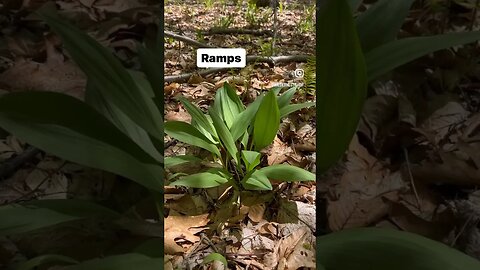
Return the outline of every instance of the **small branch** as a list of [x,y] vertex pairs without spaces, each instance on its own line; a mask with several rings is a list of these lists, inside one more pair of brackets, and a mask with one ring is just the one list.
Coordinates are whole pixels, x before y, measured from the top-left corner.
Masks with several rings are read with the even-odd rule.
[[177,40],[182,41],[195,47],[208,48],[214,48],[214,47],[207,44],[202,43],[192,39],[185,36],[179,35],[169,31],[164,31],[164,35],[167,37],[170,37]]
[[[268,63],[272,65],[276,65],[281,63],[296,62],[306,62],[309,56],[307,55],[294,55],[290,56],[277,56],[273,57],[255,56],[247,56],[247,63],[251,63],[260,62]],[[195,72],[177,75],[165,76],[164,79],[165,82],[184,82],[188,80],[191,76],[197,74],[203,76],[231,69],[232,68],[211,68]]]
[[419,211],[422,212],[421,208],[420,199],[415,185],[413,176],[412,172],[408,155],[408,151],[404,146],[403,149],[407,166],[408,171],[411,184],[416,200]]
[[29,146],[25,151],[21,153],[14,157],[7,160],[2,164],[0,164],[0,179],[4,179],[10,176],[14,173],[24,164],[30,161],[35,158],[35,156],[41,152],[40,150],[32,146]]
[[264,35],[271,36],[273,35],[272,31],[268,30],[258,30],[252,29],[232,28],[215,28],[215,27],[201,33],[204,35],[225,34],[245,34],[249,35],[260,36]]

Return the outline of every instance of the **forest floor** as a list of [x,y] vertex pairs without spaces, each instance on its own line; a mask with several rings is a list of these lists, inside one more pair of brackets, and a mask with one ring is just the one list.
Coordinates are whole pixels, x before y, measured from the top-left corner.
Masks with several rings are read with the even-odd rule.
[[[358,130],[344,159],[314,183],[274,183],[274,192],[250,194],[239,209],[218,207],[226,188],[193,189],[165,186],[165,269],[216,269],[217,265],[202,265],[203,257],[215,252],[223,254],[235,269],[281,269],[314,268],[315,256],[314,236],[350,228],[371,226],[391,228],[416,233],[442,242],[480,259],[480,133],[480,54],[478,43],[438,52],[410,63],[371,84]],[[273,43],[273,11],[269,7],[254,8],[243,1],[165,1],[165,36],[165,120],[191,121],[190,117],[175,97],[184,96],[205,111],[212,103],[217,89],[227,82],[233,85],[245,105],[250,104],[264,91],[279,84],[291,86],[305,84],[307,79],[296,75],[298,70],[309,72],[308,56],[315,56],[315,7],[305,1],[283,1],[278,11],[276,38]],[[12,171],[0,169],[0,205],[32,200],[73,198],[98,201],[117,210],[150,217],[152,210],[145,199],[145,190],[136,184],[108,173],[71,163],[32,148],[17,138],[2,132],[0,139],[0,162],[7,165],[21,157],[26,161]],[[43,22],[31,13],[47,1],[10,0],[0,5],[0,93],[29,90],[55,91],[83,99],[87,79],[69,57],[58,37],[45,29]],[[151,42],[158,31],[158,1],[95,0],[57,1],[59,12],[112,51],[128,68],[139,69],[136,42]],[[125,232],[125,228],[109,227],[104,220],[87,220],[36,232],[0,238],[0,268],[44,254],[59,253],[81,260],[125,252],[145,239]],[[263,165],[287,163],[315,172],[315,108],[309,108],[295,113],[284,119],[272,146],[264,151]],[[416,1],[400,33],[401,37],[428,35],[479,29],[478,19],[480,15],[470,3],[455,1]],[[245,48],[252,59],[245,68],[206,73],[196,67],[195,49],[204,46]],[[202,157],[203,152],[167,137],[165,141],[165,157],[188,153]],[[293,99],[295,103],[315,100],[315,92],[307,85],[302,85]],[[249,33],[217,33],[224,28],[249,30]],[[177,172],[166,171],[166,185]],[[362,12],[371,0],[359,7]],[[191,166],[191,173],[199,169]],[[134,231],[148,230],[139,227]]]

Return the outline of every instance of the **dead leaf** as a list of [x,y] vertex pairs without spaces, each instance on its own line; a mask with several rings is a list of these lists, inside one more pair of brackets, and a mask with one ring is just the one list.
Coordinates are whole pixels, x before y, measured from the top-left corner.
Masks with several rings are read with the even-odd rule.
[[338,185],[331,190],[331,195],[327,197],[327,213],[330,230],[339,230],[345,228],[364,226],[374,222],[387,213],[389,208],[387,204],[383,202],[382,197],[387,195],[394,200],[398,191],[404,189],[406,185],[400,172],[392,172],[381,164],[379,160],[369,154],[367,150],[358,142],[358,138],[355,136],[350,145],[346,165],[346,170],[343,174]]
[[183,253],[184,249],[176,243],[175,239],[183,239],[188,241],[194,243],[200,240],[201,237],[194,235],[206,229],[202,226],[206,226],[209,221],[207,213],[202,215],[194,216],[170,216],[164,219],[165,245],[165,253],[170,254]]

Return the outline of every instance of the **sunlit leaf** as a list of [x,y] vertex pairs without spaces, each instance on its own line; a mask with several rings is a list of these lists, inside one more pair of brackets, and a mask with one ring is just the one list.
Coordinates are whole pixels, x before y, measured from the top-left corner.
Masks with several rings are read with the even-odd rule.
[[259,151],[272,143],[278,131],[280,122],[280,113],[278,107],[277,100],[274,91],[269,91],[263,99],[256,113],[254,122],[253,139],[255,147],[255,150]]
[[193,126],[185,122],[177,121],[167,121],[164,128],[166,134],[182,142],[187,143],[191,145],[197,146],[207,150],[219,156],[221,155],[216,145],[215,146],[212,142]]
[[315,174],[301,168],[294,166],[283,164],[276,164],[278,165],[273,165],[259,169],[258,171],[262,172],[264,175],[270,179],[276,180],[280,180],[288,182],[301,181],[315,181],[316,177]]
[[228,182],[228,180],[221,174],[219,169],[211,169],[210,171],[190,175],[183,177],[171,183],[170,186],[182,186],[194,188],[210,188],[218,186]]

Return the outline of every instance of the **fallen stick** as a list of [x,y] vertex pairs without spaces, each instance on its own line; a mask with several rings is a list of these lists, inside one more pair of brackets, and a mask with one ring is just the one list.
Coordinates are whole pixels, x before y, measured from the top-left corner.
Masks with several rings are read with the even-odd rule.
[[[247,63],[256,63],[254,62],[261,63],[268,63],[272,65],[276,65],[281,63],[296,62],[306,62],[309,56],[307,55],[292,55],[290,56],[276,56],[272,57],[256,56],[247,56]],[[203,70],[185,74],[166,76],[164,78],[164,82],[183,82],[187,81],[193,75],[197,74],[203,76],[231,69],[232,68],[211,68]]]
[[212,28],[210,29],[201,33],[204,35],[225,34],[245,34],[249,35],[260,36],[264,35],[271,36],[273,35],[272,31],[268,30],[258,30],[252,29],[232,28]]
[[170,37],[177,40],[182,41],[195,47],[208,48],[214,48],[214,47],[207,44],[202,43],[195,40],[187,37],[185,36],[179,35],[169,31],[164,31],[164,35],[167,37]]

